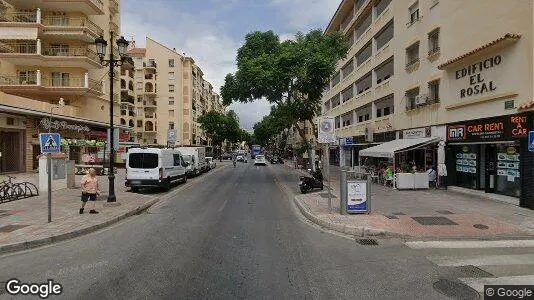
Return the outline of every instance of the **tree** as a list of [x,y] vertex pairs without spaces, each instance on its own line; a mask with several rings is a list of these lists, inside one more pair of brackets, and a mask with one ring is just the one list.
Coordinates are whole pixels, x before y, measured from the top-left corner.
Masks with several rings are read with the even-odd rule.
[[210,111],[205,113],[198,118],[197,122],[201,124],[201,129],[205,131],[208,136],[212,141],[212,145],[221,145],[224,140],[227,140],[231,142],[236,142],[240,140],[241,134],[241,129],[237,120],[235,112],[231,111],[227,113],[222,113],[215,111]]
[[313,30],[306,34],[297,33],[294,40],[280,42],[279,36],[272,31],[262,32],[258,31],[247,34],[243,45],[238,49],[237,58],[237,71],[233,74],[228,74],[225,78],[225,82],[221,89],[221,94],[224,104],[228,105],[234,102],[251,102],[264,97],[275,106],[274,111],[255,126],[254,137],[264,143],[267,137],[273,135],[272,130],[280,127],[276,123],[283,122],[283,128],[295,126],[311,159],[311,147],[304,130],[298,123],[308,121],[313,124],[314,119],[320,111],[320,101],[324,88],[335,70],[336,62],[345,57],[348,50],[348,44],[344,36],[339,32],[325,34],[320,30]]

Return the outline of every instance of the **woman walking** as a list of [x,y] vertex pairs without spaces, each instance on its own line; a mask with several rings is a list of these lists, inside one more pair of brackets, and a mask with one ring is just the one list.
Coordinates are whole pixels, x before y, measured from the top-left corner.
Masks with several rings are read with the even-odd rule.
[[82,205],[79,211],[80,214],[83,214],[84,208],[88,200],[92,202],[92,209],[88,212],[91,214],[95,214],[99,213],[95,209],[97,196],[100,192],[98,184],[98,180],[95,169],[91,168],[86,175],[82,178],[81,183],[82,191],[81,202],[82,200]]

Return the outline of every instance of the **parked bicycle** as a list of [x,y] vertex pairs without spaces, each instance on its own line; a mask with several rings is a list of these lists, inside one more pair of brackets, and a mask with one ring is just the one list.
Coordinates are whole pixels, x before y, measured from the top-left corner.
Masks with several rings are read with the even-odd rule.
[[17,183],[12,181],[17,177],[9,176],[8,174],[7,178],[0,182],[0,203],[12,201],[31,197],[39,195],[38,189],[35,185],[29,182],[23,182]]

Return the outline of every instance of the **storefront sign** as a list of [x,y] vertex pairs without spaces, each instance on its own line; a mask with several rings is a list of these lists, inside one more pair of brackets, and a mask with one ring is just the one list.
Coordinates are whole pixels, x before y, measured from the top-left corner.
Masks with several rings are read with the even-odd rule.
[[430,137],[431,135],[431,128],[429,127],[425,127],[427,128],[420,128],[404,130],[403,133],[403,139],[410,139],[419,138]]
[[519,138],[523,138],[527,137],[530,128],[527,115],[510,115],[500,117],[477,120],[469,121],[462,123],[447,126],[447,139],[450,141],[469,141],[502,140]]
[[463,98],[475,95],[482,95],[491,92],[495,91],[497,88],[495,83],[491,80],[487,80],[482,74],[483,71],[487,70],[499,65],[502,61],[501,55],[497,55],[492,57],[468,66],[456,71],[455,76],[456,80],[467,78],[468,87],[460,89],[460,98]]
[[364,213],[369,212],[368,189],[368,182],[364,180],[357,180],[353,181],[347,181],[347,213]]
[[66,121],[62,121],[56,120],[52,121],[48,118],[43,118],[40,122],[40,126],[47,130],[67,130],[81,132],[89,132],[90,128],[89,127],[85,125],[73,124],[67,123]]

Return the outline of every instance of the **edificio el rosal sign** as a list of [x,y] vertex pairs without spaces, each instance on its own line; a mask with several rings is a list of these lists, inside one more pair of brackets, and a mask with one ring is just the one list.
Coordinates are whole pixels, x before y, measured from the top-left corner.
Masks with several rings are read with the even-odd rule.
[[468,66],[456,71],[455,76],[456,80],[462,79],[467,77],[469,81],[469,87],[460,89],[460,98],[463,98],[475,95],[482,95],[489,92],[495,91],[497,88],[496,84],[492,80],[487,81],[482,75],[482,71],[490,69],[501,64],[502,60],[501,54],[496,56],[488,58],[484,60]]
[[43,118],[40,122],[40,126],[47,130],[67,130],[81,132],[89,132],[90,128],[89,127],[85,125],[73,124],[67,123],[66,121],[62,121],[56,120],[52,121],[48,118]]

